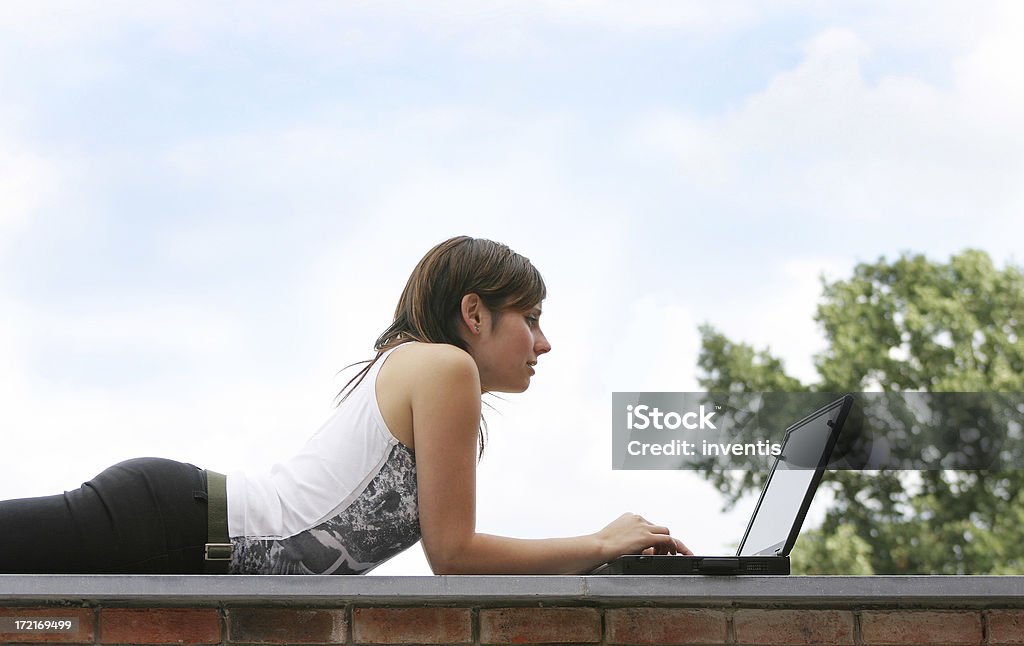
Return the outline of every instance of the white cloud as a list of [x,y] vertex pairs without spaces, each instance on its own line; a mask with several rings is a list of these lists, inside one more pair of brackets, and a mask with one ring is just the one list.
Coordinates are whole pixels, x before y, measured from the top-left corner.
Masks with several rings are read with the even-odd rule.
[[621,333],[610,349],[610,360],[604,377],[611,391],[678,391],[683,392],[699,390],[695,376],[695,369],[699,348],[697,329],[699,322],[687,308],[672,302],[669,297],[652,294],[639,294],[628,305],[629,314]]
[[59,191],[60,171],[53,161],[38,153],[12,135],[0,130],[0,254],[16,235],[25,230],[42,207],[47,204],[47,197]]
[[1019,151],[1021,140],[1024,136],[1024,78],[1020,73],[1019,62],[1024,56],[1024,44],[1019,37],[1024,25],[1024,6],[1017,2],[1005,2],[997,5],[996,10],[991,13],[986,32],[975,48],[957,61],[955,67],[957,88],[962,110],[973,117],[973,126],[987,130],[992,136],[1001,133],[1009,138],[1006,149]]
[[660,111],[639,122],[626,146],[634,156],[644,149],[673,158],[681,178],[710,199],[725,201],[747,211],[786,215],[799,214],[852,223],[953,221],[968,214],[981,220],[1004,219],[1018,211],[1021,193],[1019,178],[1024,166],[1024,125],[1020,79],[1009,70],[1022,46],[1012,35],[1022,12],[1014,10],[998,19],[958,65],[958,81],[952,88],[940,87],[912,76],[886,75],[869,81],[862,68],[874,54],[867,41],[848,29],[828,29],[807,43],[803,60],[793,68],[778,74],[733,112],[707,117]]
[[[266,465],[277,455],[249,439],[274,438],[272,450],[294,450],[329,410],[329,388],[315,374],[277,373],[270,367],[261,373],[246,370],[246,353],[259,355],[259,348],[241,347],[241,334],[233,322],[216,314],[163,307],[152,309],[95,309],[83,314],[66,313],[58,317],[9,298],[3,302],[4,319],[0,324],[0,388],[4,394],[0,423],[6,456],[20,456],[5,463],[4,477],[0,479],[0,499],[51,494],[74,487],[111,464],[127,458],[154,455],[188,461],[219,470]],[[75,360],[76,350],[92,353],[159,352],[167,358],[170,374],[114,385],[90,381],[87,373],[82,380],[68,380],[59,373]],[[34,358],[42,343],[68,349],[51,369],[43,372]],[[124,370],[124,366],[112,359],[112,368]]]
[[241,352],[241,321],[229,319],[224,313],[163,302],[158,302],[150,306],[131,307],[115,304],[100,304],[79,315],[72,315],[51,313],[36,317],[35,330],[46,335],[48,343],[58,342],[73,348],[89,349],[101,352],[116,348],[148,348],[161,353],[179,353],[183,355],[204,355],[217,354],[228,356]]

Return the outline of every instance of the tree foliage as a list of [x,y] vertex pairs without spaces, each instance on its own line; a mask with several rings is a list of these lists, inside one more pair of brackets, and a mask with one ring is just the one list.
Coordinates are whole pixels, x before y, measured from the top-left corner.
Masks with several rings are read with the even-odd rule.
[[[701,327],[702,348],[698,362],[701,388],[716,392],[851,392],[877,390],[892,392],[1024,392],[1024,275],[1015,265],[996,269],[987,253],[968,249],[943,263],[907,253],[893,261],[858,264],[851,279],[823,283],[823,293],[815,318],[827,339],[827,349],[814,358],[820,381],[807,385],[784,373],[784,364],[767,350],[731,341],[708,324]],[[813,555],[813,571],[841,573],[1024,573],[1024,472],[1018,467],[997,470],[873,471],[830,471],[821,485],[832,490],[835,499],[820,529],[803,535],[799,551]],[[729,472],[708,470],[704,473],[726,496],[728,504],[761,487],[764,475],[756,470]]]

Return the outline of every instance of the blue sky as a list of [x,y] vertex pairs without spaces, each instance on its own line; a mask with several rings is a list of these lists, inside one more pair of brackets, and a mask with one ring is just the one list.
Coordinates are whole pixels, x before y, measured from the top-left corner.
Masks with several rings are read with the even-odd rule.
[[[811,320],[822,276],[844,277],[856,263],[913,250],[940,260],[968,246],[985,249],[1000,263],[1018,262],[1024,198],[1024,82],[1017,68],[1024,11],[1011,2],[449,2],[416,4],[345,2],[248,3],[6,2],[0,5],[0,421],[5,451],[0,498],[47,494],[73,487],[113,461],[158,454],[218,469],[261,468],[299,445],[329,413],[342,366],[366,357],[415,261],[439,240],[462,233],[500,240],[533,259],[550,283],[544,318],[553,346],[528,393],[501,401],[491,423],[492,447],[481,466],[479,529],[525,537],[593,532],[628,508],[665,523],[698,549],[715,552],[737,538],[749,506],[723,514],[716,494],[686,473],[611,473],[609,412],[612,390],[695,390],[698,324],[709,321],[731,336],[784,356],[789,370],[810,381],[821,335]],[[379,572],[423,574],[425,566],[415,547]]]

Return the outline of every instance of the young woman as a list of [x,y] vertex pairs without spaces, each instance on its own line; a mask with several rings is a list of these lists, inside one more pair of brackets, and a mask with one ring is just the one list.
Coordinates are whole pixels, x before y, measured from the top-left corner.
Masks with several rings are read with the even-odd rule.
[[690,553],[667,529],[627,513],[592,535],[567,538],[525,540],[488,535],[475,531],[475,467],[483,449],[481,394],[489,392],[521,392],[527,389],[539,358],[552,349],[539,324],[545,283],[528,259],[493,241],[458,236],[435,246],[416,266],[399,300],[393,322],[376,341],[377,355],[347,384],[337,410],[297,454],[266,473],[232,473],[226,477],[177,462],[146,457],[113,466],[75,491],[51,497],[0,502],[0,572],[227,572],[245,574],[362,574],[420,540],[431,568],[438,574],[581,574],[624,553]]

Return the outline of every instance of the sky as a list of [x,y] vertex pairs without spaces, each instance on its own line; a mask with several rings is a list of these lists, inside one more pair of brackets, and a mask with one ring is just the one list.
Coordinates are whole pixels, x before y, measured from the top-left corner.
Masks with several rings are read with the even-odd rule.
[[[697,553],[728,553],[741,536],[753,504],[748,498],[727,511],[713,488],[689,472],[611,470],[611,398],[614,391],[698,391],[699,324],[709,323],[730,337],[781,356],[788,372],[810,383],[825,338],[812,319],[823,281],[848,277],[856,264],[913,251],[941,261],[968,247],[986,250],[999,266],[1020,263],[1024,198],[1024,5],[1013,2],[632,1],[251,2],[1,1],[0,15],[0,499],[54,494],[72,488],[120,460],[152,454],[222,471],[265,469],[300,446],[330,414],[348,364],[368,358],[416,261],[435,243],[461,233],[501,241],[534,261],[549,285],[542,323],[552,345],[526,393],[491,400],[489,445],[479,468],[478,531],[521,537],[591,534],[627,510],[666,525]],[[419,546],[374,570],[383,575],[430,574]],[[819,495],[809,524],[829,501]]]

